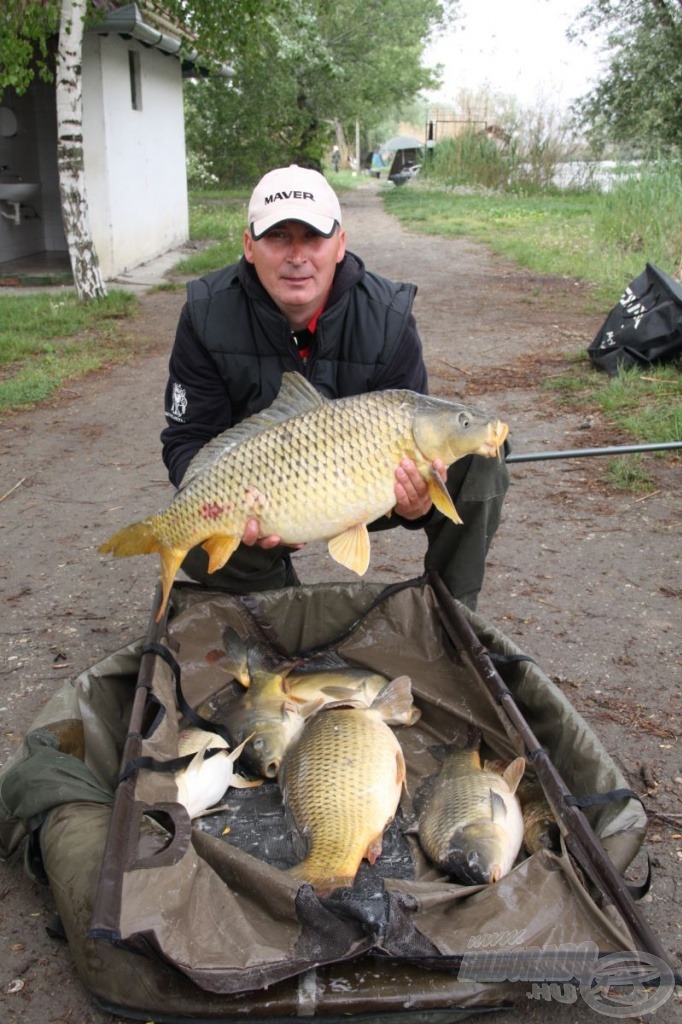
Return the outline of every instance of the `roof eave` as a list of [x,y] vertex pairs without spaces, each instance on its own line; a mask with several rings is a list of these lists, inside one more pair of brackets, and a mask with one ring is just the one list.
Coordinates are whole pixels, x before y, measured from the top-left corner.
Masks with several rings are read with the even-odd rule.
[[185,49],[180,39],[162,32],[145,22],[137,4],[132,3],[109,12],[104,19],[91,27],[90,31],[100,35],[117,34],[124,38],[133,38],[149,48],[155,48],[168,55],[177,57],[181,61],[182,77],[206,77],[210,75],[227,78],[232,78],[234,74],[232,67],[219,61],[199,55],[197,51]]

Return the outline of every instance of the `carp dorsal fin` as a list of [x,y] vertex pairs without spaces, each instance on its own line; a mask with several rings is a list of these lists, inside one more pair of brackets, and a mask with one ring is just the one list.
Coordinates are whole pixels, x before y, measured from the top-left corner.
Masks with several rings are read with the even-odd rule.
[[384,687],[375,698],[370,706],[371,710],[378,712],[385,722],[395,721],[413,725],[421,715],[419,709],[414,706],[411,687],[411,677],[404,675],[395,678]]
[[429,471],[429,476],[427,480],[428,492],[432,502],[439,511],[448,518],[457,524],[461,524],[462,522],[444,482],[432,465]]
[[519,756],[509,764],[502,774],[502,777],[513,795],[515,793],[524,774],[526,766],[525,757]]
[[271,405],[218,435],[201,448],[190,462],[180,486],[181,491],[194,479],[239,444],[259,434],[268,429],[296,416],[326,404],[328,400],[322,396],[300,373],[289,371],[283,374],[279,393]]
[[328,540],[328,551],[336,561],[360,575],[364,575],[369,565],[370,555],[370,544],[369,535],[365,524],[361,523],[347,529],[342,533]]

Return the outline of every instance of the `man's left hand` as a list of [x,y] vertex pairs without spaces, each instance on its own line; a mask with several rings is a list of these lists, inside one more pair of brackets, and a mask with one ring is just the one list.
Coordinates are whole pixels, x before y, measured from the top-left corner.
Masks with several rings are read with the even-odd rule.
[[[432,505],[428,490],[428,486],[411,459],[404,458],[396,470],[396,481],[395,486],[396,504],[394,508],[395,513],[407,520],[415,520],[427,514]],[[445,483],[446,477],[446,465],[440,460],[434,460],[433,467]]]

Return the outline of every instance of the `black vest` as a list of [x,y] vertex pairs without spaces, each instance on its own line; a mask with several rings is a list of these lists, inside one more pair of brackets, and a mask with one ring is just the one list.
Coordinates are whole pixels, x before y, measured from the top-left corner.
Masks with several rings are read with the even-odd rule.
[[416,287],[411,284],[393,282],[365,271],[361,279],[337,298],[318,318],[313,350],[306,364],[298,357],[287,320],[277,308],[248,294],[239,279],[237,263],[188,284],[187,307],[194,331],[213,359],[228,391],[235,422],[270,405],[278,393],[283,371],[295,370],[305,375],[321,393],[332,399],[376,390],[380,369],[391,361],[411,313]]

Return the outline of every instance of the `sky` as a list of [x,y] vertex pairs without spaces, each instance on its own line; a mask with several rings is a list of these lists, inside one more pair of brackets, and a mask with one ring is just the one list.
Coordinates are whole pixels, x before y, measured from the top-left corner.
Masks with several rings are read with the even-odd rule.
[[454,103],[461,88],[476,91],[487,84],[492,92],[516,97],[522,106],[535,106],[541,100],[553,100],[556,107],[566,107],[574,99],[588,91],[599,68],[596,41],[587,36],[588,47],[566,40],[565,31],[588,0],[459,0],[461,16],[456,27],[426,51],[425,64],[443,63],[445,69],[442,88],[426,94],[430,102]]

